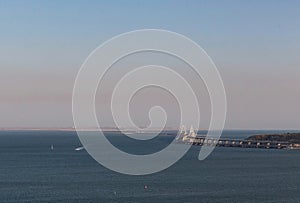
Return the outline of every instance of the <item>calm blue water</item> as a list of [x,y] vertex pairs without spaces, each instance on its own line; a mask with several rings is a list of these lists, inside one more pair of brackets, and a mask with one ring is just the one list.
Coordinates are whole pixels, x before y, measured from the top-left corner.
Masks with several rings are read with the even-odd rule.
[[[80,146],[79,140],[74,132],[7,132],[1,131],[0,136],[0,202],[300,202],[300,151],[253,149],[227,148],[218,148],[204,161],[197,161],[199,148],[194,146],[186,156],[172,167],[162,172],[147,176],[132,176],[122,175],[108,170],[97,163],[84,151],[74,151],[75,147]],[[107,136],[116,145],[126,151],[133,151],[138,154],[153,152],[166,146],[172,137],[166,136],[152,140],[152,144],[138,144],[130,140],[122,140],[120,135],[112,134]],[[227,137],[244,138],[250,135],[260,133],[259,131],[228,131],[222,136]],[[54,151],[49,149],[53,143]],[[143,187],[147,185],[147,190]]]

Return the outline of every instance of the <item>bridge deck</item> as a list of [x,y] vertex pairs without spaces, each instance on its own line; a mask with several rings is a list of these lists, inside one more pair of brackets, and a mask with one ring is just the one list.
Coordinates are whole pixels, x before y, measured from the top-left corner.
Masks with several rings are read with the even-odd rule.
[[294,149],[292,144],[288,143],[289,142],[269,141],[250,140],[230,139],[222,138],[218,140],[219,139],[211,138],[205,139],[205,137],[203,136],[197,136],[196,138],[190,137],[187,136],[183,142],[189,144],[197,145],[201,146],[205,145],[209,146],[228,147],[252,148],[256,148],[277,149]]

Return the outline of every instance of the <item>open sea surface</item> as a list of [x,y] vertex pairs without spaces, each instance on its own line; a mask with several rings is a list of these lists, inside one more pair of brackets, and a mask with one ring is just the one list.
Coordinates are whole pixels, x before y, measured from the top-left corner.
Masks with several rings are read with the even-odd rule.
[[[300,202],[300,151],[265,149],[226,148],[217,148],[204,162],[197,159],[200,147],[194,146],[181,160],[171,167],[161,172],[145,176],[132,176],[119,174],[106,169],[91,158],[86,151],[74,151],[75,148],[81,146],[76,132],[56,131],[0,131],[0,202],[152,202],[262,202]],[[165,135],[151,141],[148,145],[142,141],[136,142],[130,139],[124,140],[122,135],[115,133],[108,133],[107,136],[111,142],[122,150],[138,154],[152,153],[163,148],[174,138],[170,135]],[[271,133],[275,131],[225,131],[222,136],[238,139],[261,133]],[[51,151],[51,145],[55,147]]]

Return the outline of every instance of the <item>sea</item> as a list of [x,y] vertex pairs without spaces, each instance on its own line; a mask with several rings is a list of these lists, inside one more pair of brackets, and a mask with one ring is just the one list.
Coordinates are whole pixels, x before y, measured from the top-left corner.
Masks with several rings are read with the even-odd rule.
[[[149,202],[153,203],[162,202],[221,202],[300,202],[300,151],[296,150],[229,148],[217,147],[209,157],[203,161],[198,160],[200,146],[193,146],[184,157],[168,169],[151,175],[137,176],[124,175],[110,170],[97,163],[85,150],[75,152],[75,148],[81,145],[76,133],[71,131],[0,131],[0,202],[81,202]],[[125,151],[138,154],[148,154],[164,148],[174,139],[174,135],[165,134],[149,141],[134,141],[117,132],[106,133],[107,138],[116,146]],[[251,135],[266,133],[276,133],[280,131],[224,131],[222,137],[227,138],[243,139]]]

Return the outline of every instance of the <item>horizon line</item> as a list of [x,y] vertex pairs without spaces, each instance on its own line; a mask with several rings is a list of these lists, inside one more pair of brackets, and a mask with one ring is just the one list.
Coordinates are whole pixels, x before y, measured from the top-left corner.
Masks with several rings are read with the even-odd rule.
[[[99,128],[94,128],[90,127],[78,129],[76,130],[75,128],[71,127],[0,127],[0,131],[99,131]],[[300,131],[300,129],[267,129],[269,128],[261,129],[247,129],[231,128],[227,128],[222,130],[223,131],[256,131],[254,130],[263,131]],[[123,128],[120,130],[120,128],[114,127],[102,127],[103,131],[132,131],[136,131],[135,129],[127,128]],[[163,131],[178,131],[179,129],[180,128],[172,127],[167,127],[162,130]],[[143,132],[149,132],[158,131],[158,129],[154,128],[153,129],[141,130]],[[208,131],[208,129],[201,129],[201,128],[197,130],[200,131]]]

